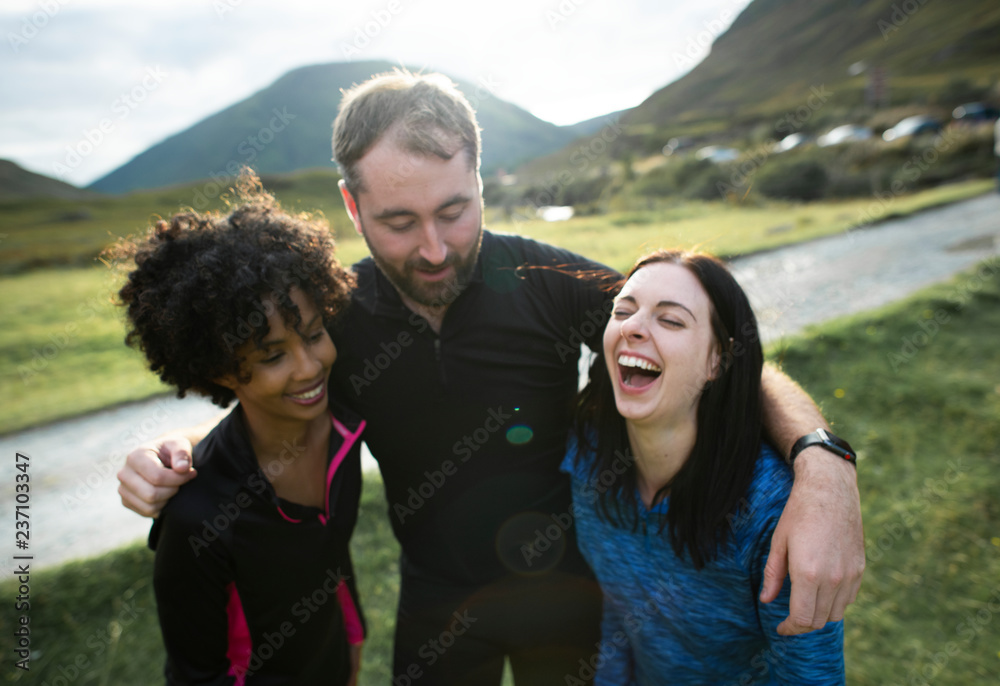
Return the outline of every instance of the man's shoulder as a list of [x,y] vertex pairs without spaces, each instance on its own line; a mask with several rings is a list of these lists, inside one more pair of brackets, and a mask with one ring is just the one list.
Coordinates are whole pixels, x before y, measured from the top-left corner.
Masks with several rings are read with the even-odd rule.
[[484,231],[481,255],[486,259],[500,255],[506,254],[518,259],[523,263],[535,265],[549,265],[563,261],[585,263],[590,261],[568,250],[531,238],[515,234]]

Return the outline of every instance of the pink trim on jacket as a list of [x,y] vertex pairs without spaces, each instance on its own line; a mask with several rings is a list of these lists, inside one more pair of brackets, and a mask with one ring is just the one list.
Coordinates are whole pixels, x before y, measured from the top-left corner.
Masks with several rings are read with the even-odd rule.
[[230,597],[227,605],[228,627],[228,641],[227,658],[230,664],[228,675],[235,677],[235,686],[244,686],[246,675],[252,653],[252,643],[246,619],[238,592],[233,582],[226,587]]
[[360,617],[349,590],[345,583],[342,580],[338,585],[336,591],[337,597],[341,607],[344,620],[344,625],[349,645],[358,645],[363,643],[364,639],[364,634]]

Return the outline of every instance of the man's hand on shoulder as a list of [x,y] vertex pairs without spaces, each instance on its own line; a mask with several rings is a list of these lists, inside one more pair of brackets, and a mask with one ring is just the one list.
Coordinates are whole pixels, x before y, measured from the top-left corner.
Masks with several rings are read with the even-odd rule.
[[120,484],[118,489],[123,505],[143,516],[156,517],[179,488],[198,474],[192,467],[192,443],[187,437],[168,435],[140,445],[127,455],[125,465],[118,474]]
[[795,461],[795,477],[792,491],[773,535],[770,554],[765,570],[761,601],[770,602],[776,598],[787,574],[791,576],[791,597],[788,617],[778,626],[781,635],[794,635],[822,628],[827,622],[843,620],[846,607],[856,599],[865,565],[865,554],[859,495],[855,467],[820,447],[815,446],[803,450]]

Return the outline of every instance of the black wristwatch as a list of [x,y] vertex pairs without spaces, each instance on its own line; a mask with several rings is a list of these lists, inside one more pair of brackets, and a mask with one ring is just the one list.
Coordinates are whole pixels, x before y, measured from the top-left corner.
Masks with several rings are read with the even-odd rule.
[[833,453],[856,466],[856,453],[846,441],[823,429],[817,430],[798,439],[791,449],[790,461],[794,461],[797,455],[809,446],[818,445]]

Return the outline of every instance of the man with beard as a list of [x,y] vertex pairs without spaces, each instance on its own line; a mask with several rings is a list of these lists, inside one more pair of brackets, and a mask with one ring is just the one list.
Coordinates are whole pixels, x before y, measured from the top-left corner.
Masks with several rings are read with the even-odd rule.
[[[605,267],[552,245],[484,231],[479,128],[469,103],[445,77],[397,72],[380,75],[346,92],[334,128],[334,154],[343,174],[341,190],[347,210],[373,255],[355,266],[359,283],[350,309],[332,333],[339,354],[330,379],[337,394],[368,422],[366,440],[382,471],[393,530],[402,547],[400,596],[395,635],[394,684],[499,684],[505,658],[509,658],[517,685],[584,683],[612,645],[598,646],[601,593],[576,547],[568,479],[559,473],[577,385],[580,343],[598,344],[611,306],[602,284],[619,276]],[[864,565],[859,499],[853,468],[819,445],[804,449],[795,460],[796,484],[775,535],[761,596],[765,603],[776,596],[789,570],[794,584],[791,611],[780,630],[797,634],[839,619],[856,595]],[[153,515],[189,475],[191,436],[167,438],[132,451],[120,476],[123,503],[142,514]],[[787,455],[796,439],[826,425],[810,399],[788,378],[771,369],[765,379],[767,427],[773,443]],[[601,474],[594,488],[613,488],[616,474]],[[636,608],[638,622],[648,608]]]

